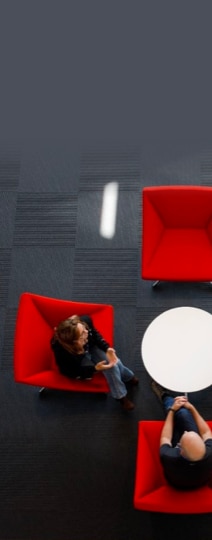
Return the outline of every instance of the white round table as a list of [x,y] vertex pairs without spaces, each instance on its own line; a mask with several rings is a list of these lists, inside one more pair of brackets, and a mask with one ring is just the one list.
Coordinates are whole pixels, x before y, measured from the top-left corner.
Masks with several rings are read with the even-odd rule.
[[186,393],[200,390],[209,386],[212,384],[212,315],[202,309],[191,307],[179,307],[165,311],[151,322],[144,334],[141,346],[141,353],[145,367],[152,378],[166,388],[173,391]]

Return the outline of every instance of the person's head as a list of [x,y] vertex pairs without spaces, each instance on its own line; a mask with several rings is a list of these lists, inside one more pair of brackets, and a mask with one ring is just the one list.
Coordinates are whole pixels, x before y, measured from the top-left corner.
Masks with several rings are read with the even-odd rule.
[[204,457],[205,453],[205,445],[203,440],[199,434],[193,431],[185,431],[180,439],[181,453],[182,456],[190,461],[196,461],[200,460]]
[[71,352],[77,352],[83,349],[84,346],[87,341],[88,335],[88,331],[86,323],[82,322],[79,316],[74,315],[60,322],[56,330],[56,337],[61,344],[65,348]]

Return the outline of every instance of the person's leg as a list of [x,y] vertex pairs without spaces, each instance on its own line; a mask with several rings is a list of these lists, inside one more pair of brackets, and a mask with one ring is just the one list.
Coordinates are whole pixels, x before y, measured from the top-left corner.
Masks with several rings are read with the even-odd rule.
[[[102,372],[106,379],[110,388],[110,391],[113,398],[122,401],[123,406],[127,408],[133,408],[134,406],[127,398],[127,389],[125,383],[122,379],[122,375],[125,379],[127,383],[134,375],[132,371],[125,367],[118,358],[118,362],[110,369],[103,371]],[[105,360],[108,364],[108,361],[105,353],[98,348],[94,346],[91,351],[92,359],[95,364],[103,360]]]
[[164,409],[165,413],[167,413],[169,409],[170,408],[172,407],[174,400],[174,398],[170,395],[168,393],[164,392],[164,393],[161,397],[162,405]]
[[[102,371],[102,372],[107,380],[109,385],[112,397],[116,399],[120,399],[126,396],[127,392],[126,386],[122,380],[120,368],[120,362],[118,361],[116,365],[112,368],[108,370]],[[92,360],[95,364],[99,362],[104,360],[108,363],[107,357],[105,353],[96,346],[91,348],[91,352]]]
[[176,426],[179,432],[181,437],[185,430],[186,431],[194,431],[197,433],[199,433],[198,429],[191,412],[187,409],[185,407],[181,407],[175,414],[175,420]]
[[[190,411],[184,407],[182,407],[177,411],[175,412],[174,419],[174,428],[172,442],[173,446],[175,446],[181,437],[184,431],[194,431],[198,433],[198,430],[196,424]],[[152,389],[162,404],[164,410],[167,415],[169,408],[173,406],[174,401],[174,397],[169,394],[169,391],[162,387],[153,380],[151,384]]]
[[118,361],[117,364],[119,368],[122,381],[126,383],[130,382],[135,376],[134,375],[133,371],[128,368],[128,367],[124,365],[120,359],[118,357]]
[[[193,418],[192,414],[189,410],[184,407],[181,407],[180,409],[175,412],[175,423],[176,427],[181,434],[185,431],[194,431],[198,433],[198,429],[196,423]],[[168,412],[169,407],[172,407],[174,400],[174,398],[168,394],[167,395],[166,392],[162,398],[162,402],[165,412]]]
[[105,352],[100,349],[96,346],[92,346],[90,349],[91,358],[94,364],[97,364],[98,362],[105,361],[107,364],[108,362],[108,360]]
[[127,395],[127,389],[124,382],[122,380],[119,367],[117,363],[116,365],[111,368],[111,369],[104,371],[103,372],[104,375],[108,382],[110,389],[112,397],[116,399],[121,399]]
[[[198,433],[198,429],[196,424],[190,411],[184,407],[182,407],[177,411],[175,412],[174,419],[174,428],[172,441],[173,447],[177,444],[181,437],[184,431],[194,431]],[[164,409],[167,414],[169,408],[173,406],[174,398],[168,394],[165,393],[162,397],[162,404]]]

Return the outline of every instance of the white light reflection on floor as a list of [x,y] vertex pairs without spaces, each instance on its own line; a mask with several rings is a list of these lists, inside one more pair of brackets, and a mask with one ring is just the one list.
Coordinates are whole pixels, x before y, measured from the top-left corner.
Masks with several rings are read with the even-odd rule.
[[117,206],[118,198],[118,182],[111,182],[106,184],[104,188],[103,194],[102,209],[101,214],[100,229],[100,233],[104,238],[111,239],[115,235],[116,223]]

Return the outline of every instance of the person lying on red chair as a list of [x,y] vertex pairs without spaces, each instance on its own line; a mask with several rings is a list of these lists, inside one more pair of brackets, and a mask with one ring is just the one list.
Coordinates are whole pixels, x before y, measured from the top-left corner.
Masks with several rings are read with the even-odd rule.
[[168,482],[176,488],[183,489],[193,489],[212,482],[212,433],[207,423],[202,417],[194,406],[188,400],[186,396],[178,396],[174,398],[168,394],[168,392],[154,381],[152,381],[152,389],[162,403],[164,409],[167,415],[161,434],[160,441],[160,457],[163,467],[165,476]]
[[104,339],[94,326],[91,317],[86,315],[82,316],[74,315],[69,318],[60,322],[58,326],[54,331],[54,335],[51,341],[51,345],[54,352],[56,362],[61,373],[67,377],[84,379],[91,379],[94,375],[96,371],[102,371],[108,382],[112,397],[119,401],[124,409],[128,411],[134,409],[134,404],[128,399],[126,383],[137,386],[138,380],[130,369],[124,365],[116,355],[115,351]]

